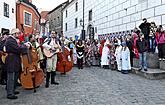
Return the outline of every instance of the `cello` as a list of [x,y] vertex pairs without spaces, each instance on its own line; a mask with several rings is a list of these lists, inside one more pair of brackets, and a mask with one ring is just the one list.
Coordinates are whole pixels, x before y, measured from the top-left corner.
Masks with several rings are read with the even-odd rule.
[[70,54],[70,49],[65,46],[64,45],[64,39],[65,41],[64,36],[62,36],[62,40],[60,41],[62,41],[61,52],[60,52],[56,55],[58,56],[57,67],[57,71],[60,72],[60,73],[65,75],[67,71],[68,72],[71,71],[73,66],[73,61],[71,61]]
[[23,88],[26,89],[34,89],[34,92],[36,92],[36,87],[38,87],[43,83],[44,79],[44,74],[42,69],[38,68],[38,55],[37,51],[33,46],[32,48],[28,50],[26,55],[22,55],[22,62],[23,70],[20,77],[21,83]]

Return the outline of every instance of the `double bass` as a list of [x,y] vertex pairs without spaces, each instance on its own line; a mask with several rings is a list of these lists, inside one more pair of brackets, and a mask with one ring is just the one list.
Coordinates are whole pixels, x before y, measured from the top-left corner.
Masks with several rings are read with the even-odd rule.
[[61,42],[62,40],[61,52],[60,52],[56,55],[58,56],[57,67],[57,71],[65,75],[67,71],[68,72],[71,71],[73,66],[73,61],[71,61],[70,53],[70,49],[64,46],[64,40],[65,40],[63,36],[62,38]]
[[22,55],[22,64],[23,70],[20,77],[21,83],[23,88],[26,89],[34,89],[34,92],[36,92],[36,87],[38,87],[43,83],[44,79],[44,74],[42,69],[38,68],[38,55],[37,51],[33,46],[32,48],[28,50],[26,55]]

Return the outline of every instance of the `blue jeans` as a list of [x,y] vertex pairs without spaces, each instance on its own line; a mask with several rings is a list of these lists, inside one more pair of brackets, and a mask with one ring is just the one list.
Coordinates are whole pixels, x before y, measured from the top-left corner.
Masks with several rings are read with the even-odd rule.
[[147,69],[147,63],[146,54],[148,53],[144,52],[143,53],[139,53],[139,57],[140,57],[139,62],[139,66],[141,69],[145,68],[143,69]]

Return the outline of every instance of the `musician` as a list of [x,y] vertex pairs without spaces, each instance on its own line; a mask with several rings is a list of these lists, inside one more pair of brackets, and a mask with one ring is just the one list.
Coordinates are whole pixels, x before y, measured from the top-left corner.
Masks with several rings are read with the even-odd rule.
[[44,57],[42,52],[40,44],[37,42],[38,37],[34,37],[34,35],[29,35],[29,38],[28,38],[32,46],[33,47],[37,50],[39,59],[39,63],[38,66],[40,69],[40,64],[42,60],[43,62]]
[[12,29],[11,32],[11,34],[7,39],[5,43],[4,50],[8,55],[5,62],[5,66],[7,71],[7,98],[10,99],[15,99],[19,98],[15,95],[20,93],[17,91],[15,91],[16,87],[16,85],[19,75],[19,70],[21,70],[21,61],[20,54],[25,53],[26,53],[27,46],[28,48],[29,46],[29,45],[25,43],[24,46],[19,46],[18,42],[19,30],[20,29]]
[[[7,78],[7,74],[5,69],[5,65],[3,61],[1,60],[3,59],[0,59],[1,73],[1,77],[0,84],[5,85],[6,85]],[[3,47],[7,38],[9,34],[9,32],[5,32],[1,35],[3,35],[2,39],[0,41],[0,53],[1,51],[3,56]]]
[[[47,57],[47,68],[46,79],[46,83],[45,87],[47,88],[49,87],[49,83],[50,77],[51,75],[51,84],[58,85],[59,85],[59,83],[55,81],[56,71],[57,58],[57,54],[55,54],[50,58]],[[51,38],[49,38],[45,39],[45,41],[43,45],[43,47],[50,50],[55,51],[55,50],[60,48],[60,41],[57,37],[57,33],[54,31],[52,31],[51,34]],[[54,47],[55,46],[57,47]]]

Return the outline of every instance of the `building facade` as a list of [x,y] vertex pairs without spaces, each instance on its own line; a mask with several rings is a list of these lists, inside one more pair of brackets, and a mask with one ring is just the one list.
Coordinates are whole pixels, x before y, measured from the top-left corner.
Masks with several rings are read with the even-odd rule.
[[16,28],[16,0],[0,0],[0,33],[5,33],[3,32],[7,31],[9,32],[12,28]]
[[[154,22],[158,25],[165,25],[165,11],[164,13],[165,5],[165,0],[84,0],[85,2],[84,11],[85,9],[85,28],[87,37],[89,37],[90,33],[93,32],[93,28],[94,30],[95,38],[97,38],[97,35],[114,33],[119,32],[128,31],[133,29],[141,24],[143,18],[147,18],[149,22],[155,21]],[[69,37],[82,34],[81,33],[82,27],[80,24],[83,17],[83,0],[72,0],[69,5],[64,8],[63,13],[63,26],[64,26],[63,30],[65,35]],[[78,9],[76,12],[76,5],[78,5]]]
[[48,16],[47,16],[49,11],[43,11],[40,13],[41,17],[40,21],[40,25],[41,29],[40,27],[41,31],[40,29],[40,35],[43,36],[48,36],[49,32],[49,25]]
[[23,32],[26,34],[35,34],[35,33],[40,31],[40,15],[35,5],[32,4],[32,0],[18,0],[17,3],[16,8],[17,6],[17,28],[18,28]]
[[48,13],[49,25],[49,30],[52,31],[56,31],[60,36],[62,29],[63,31],[63,19],[62,10],[65,6],[66,5],[70,2],[68,1],[67,1],[63,3],[58,6]]

